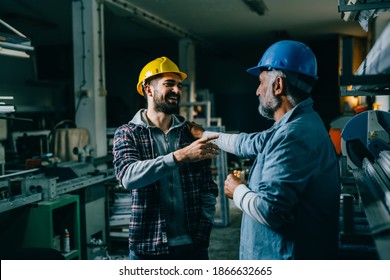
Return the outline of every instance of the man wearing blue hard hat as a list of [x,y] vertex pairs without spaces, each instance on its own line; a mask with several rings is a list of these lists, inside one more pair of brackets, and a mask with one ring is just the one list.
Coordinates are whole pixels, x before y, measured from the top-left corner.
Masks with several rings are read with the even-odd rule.
[[[271,45],[266,51],[256,67],[248,68],[247,72],[259,78],[259,85],[256,91],[260,103],[259,110],[261,115],[275,121],[271,128],[262,132],[233,134],[219,133],[219,137],[215,142],[221,149],[240,157],[255,160],[246,182],[233,174],[228,175],[225,182],[225,194],[243,211],[240,239],[240,259],[337,259],[338,240],[340,184],[338,158],[327,131],[320,117],[313,109],[313,101],[310,96],[313,85],[318,78],[316,57],[308,46],[300,42],[288,40],[284,40]],[[204,130],[194,124],[190,127],[194,136],[205,137],[216,133]]]

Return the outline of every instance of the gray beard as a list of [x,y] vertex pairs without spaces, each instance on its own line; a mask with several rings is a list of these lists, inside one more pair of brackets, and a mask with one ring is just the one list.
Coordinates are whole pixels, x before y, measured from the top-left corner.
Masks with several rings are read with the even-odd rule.
[[259,105],[258,110],[261,116],[265,117],[265,118],[273,120],[274,114],[279,107],[281,106],[281,102],[282,102],[280,98],[274,97],[271,93],[267,93],[267,94],[263,100],[265,104],[262,104],[260,97],[259,100]]
[[259,107],[258,105],[258,110],[261,116],[265,117],[265,118],[273,120],[271,119],[273,119],[274,111],[272,108],[266,108],[260,103]]

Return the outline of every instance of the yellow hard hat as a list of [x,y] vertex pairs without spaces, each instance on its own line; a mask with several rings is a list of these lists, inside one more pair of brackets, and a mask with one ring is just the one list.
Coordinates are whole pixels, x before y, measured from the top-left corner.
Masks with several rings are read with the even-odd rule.
[[144,66],[140,73],[139,78],[137,85],[137,90],[139,94],[144,95],[142,85],[145,80],[153,76],[164,73],[176,73],[180,76],[183,81],[187,76],[185,73],[180,71],[177,65],[168,58],[164,56],[159,58],[158,58],[150,62]]

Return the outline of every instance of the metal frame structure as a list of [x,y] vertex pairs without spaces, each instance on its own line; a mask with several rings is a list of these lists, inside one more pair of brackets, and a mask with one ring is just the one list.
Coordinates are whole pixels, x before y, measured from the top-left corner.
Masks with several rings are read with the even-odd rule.
[[[361,96],[384,95],[390,95],[390,74],[361,75],[354,75],[352,72],[353,50],[353,44],[352,42],[353,38],[348,36],[343,38],[342,57],[342,72],[340,76],[340,84],[341,96]],[[368,85],[373,87],[371,89],[357,90],[351,90],[347,88],[352,85]]]
[[390,1],[372,2],[370,0],[366,0],[365,3],[360,3],[358,0],[356,3],[352,4],[347,4],[351,2],[352,1],[344,0],[339,0],[339,4],[338,9],[339,12],[346,12],[357,11],[375,9],[383,9],[390,8]]
[[[225,151],[220,151],[218,156],[215,160],[214,159],[217,171],[216,182],[218,186],[219,192],[218,201],[217,205],[220,212],[220,217],[215,218],[214,225],[217,226],[225,227],[229,225],[230,221],[229,201],[228,200],[224,193],[224,184],[226,177],[228,173],[227,160],[227,155]],[[225,126],[211,126],[209,127],[205,127],[205,130],[217,132],[225,132]]]
[[0,54],[19,57],[25,58],[29,58],[28,52],[35,50],[31,45],[31,41],[23,34],[2,20],[0,18],[0,24],[4,26],[9,30],[10,30],[15,34],[8,34],[0,33]]

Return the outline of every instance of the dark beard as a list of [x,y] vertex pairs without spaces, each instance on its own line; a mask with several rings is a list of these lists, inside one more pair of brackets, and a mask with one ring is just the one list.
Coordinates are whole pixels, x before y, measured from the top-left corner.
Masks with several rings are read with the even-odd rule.
[[[155,110],[166,114],[171,115],[178,112],[180,98],[180,96],[177,104],[172,104],[172,105],[164,101],[161,101],[155,99],[157,98],[154,98],[155,106]],[[168,96],[165,98],[169,98],[169,94]]]
[[161,112],[170,115],[175,113],[178,112],[178,105],[169,105],[166,103],[158,103],[160,104],[155,104],[155,109],[157,112]]

